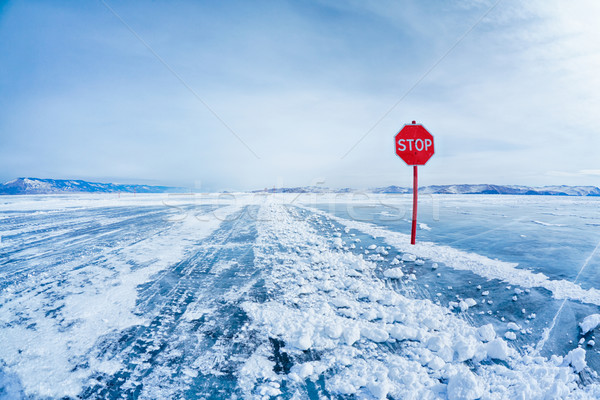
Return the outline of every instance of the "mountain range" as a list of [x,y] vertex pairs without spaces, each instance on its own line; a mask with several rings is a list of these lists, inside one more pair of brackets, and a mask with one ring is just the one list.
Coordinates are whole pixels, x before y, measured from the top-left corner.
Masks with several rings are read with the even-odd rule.
[[[533,187],[514,185],[472,184],[458,184],[454,185],[436,185],[420,187],[419,192],[425,194],[491,194],[514,195],[551,195],[574,196],[600,196],[600,188],[593,186],[566,186],[568,185],[555,186]],[[263,192],[286,193],[348,193],[357,192],[357,190],[349,188],[337,189],[333,189],[317,186],[309,186],[309,187],[275,188],[262,190]],[[387,186],[385,187],[378,187],[365,190],[364,192],[390,194],[407,194],[412,193],[412,188],[396,186]]]
[[[81,193],[162,193],[185,192],[189,193],[190,189],[178,187],[125,184],[101,183],[77,180],[42,179],[36,178],[18,178],[0,185],[0,195],[54,194]],[[419,192],[423,194],[484,194],[529,195],[581,196],[600,196],[600,188],[593,186],[552,186],[534,187],[515,185],[472,184],[458,184],[456,185],[436,185],[420,187]],[[253,192],[290,193],[351,193],[360,191],[352,188],[334,189],[319,186],[307,186],[303,187],[277,188],[258,190]],[[405,194],[412,193],[412,188],[396,186],[370,188],[365,192],[388,194]]]
[[0,185],[0,195],[50,194],[81,193],[116,193],[120,192],[129,193],[164,193],[190,190],[180,188],[161,186],[105,183],[90,182],[81,180],[66,180],[50,179],[28,178],[18,178]]
[[[436,185],[420,187],[419,192],[426,194],[490,194],[523,195],[552,195],[575,196],[600,196],[600,188],[593,186],[569,186],[565,185],[555,186],[531,187],[516,185],[471,184],[459,184],[455,185]],[[388,187],[374,188],[369,191],[376,193],[412,193],[412,188],[408,188],[395,186],[386,186]]]

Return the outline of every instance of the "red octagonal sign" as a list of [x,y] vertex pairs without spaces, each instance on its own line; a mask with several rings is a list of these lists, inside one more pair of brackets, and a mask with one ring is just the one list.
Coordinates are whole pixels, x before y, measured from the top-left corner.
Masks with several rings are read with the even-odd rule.
[[422,125],[413,123],[412,125],[405,125],[395,137],[396,147],[396,154],[401,158],[409,165],[425,165],[434,153],[434,141],[433,137]]

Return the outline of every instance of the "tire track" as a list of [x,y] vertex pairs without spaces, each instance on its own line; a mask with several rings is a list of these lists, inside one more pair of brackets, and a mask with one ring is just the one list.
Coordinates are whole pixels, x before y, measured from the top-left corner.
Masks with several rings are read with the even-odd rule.
[[229,393],[236,390],[236,372],[245,355],[250,354],[257,344],[244,329],[248,316],[239,308],[241,301],[249,299],[259,301],[267,296],[261,277],[264,272],[254,266],[254,242],[256,238],[256,227],[250,216],[253,206],[248,206],[236,216],[223,224],[217,231],[198,244],[198,251],[139,289],[138,314],[153,316],[149,325],[135,327],[117,336],[107,337],[98,344],[96,357],[102,359],[117,359],[125,367],[113,374],[99,374],[93,377],[97,383],[85,389],[80,398],[207,398],[225,391]]

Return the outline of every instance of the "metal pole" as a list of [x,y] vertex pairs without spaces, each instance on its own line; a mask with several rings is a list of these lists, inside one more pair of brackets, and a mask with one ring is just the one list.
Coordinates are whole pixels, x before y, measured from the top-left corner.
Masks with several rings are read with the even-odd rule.
[[413,209],[412,218],[411,241],[411,245],[414,245],[416,241],[416,234],[417,212],[418,188],[417,165],[413,165]]

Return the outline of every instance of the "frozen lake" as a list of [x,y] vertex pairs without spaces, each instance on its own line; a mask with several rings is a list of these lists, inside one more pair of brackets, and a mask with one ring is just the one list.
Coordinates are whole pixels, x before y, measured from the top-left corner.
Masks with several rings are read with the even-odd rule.
[[239,195],[141,195],[0,196],[0,398],[292,398],[296,399],[339,398],[491,398],[600,397],[598,327],[584,333],[579,324],[589,315],[600,314],[600,198],[532,196],[443,195],[421,196],[416,247],[409,244],[411,201],[410,195],[243,194]]

